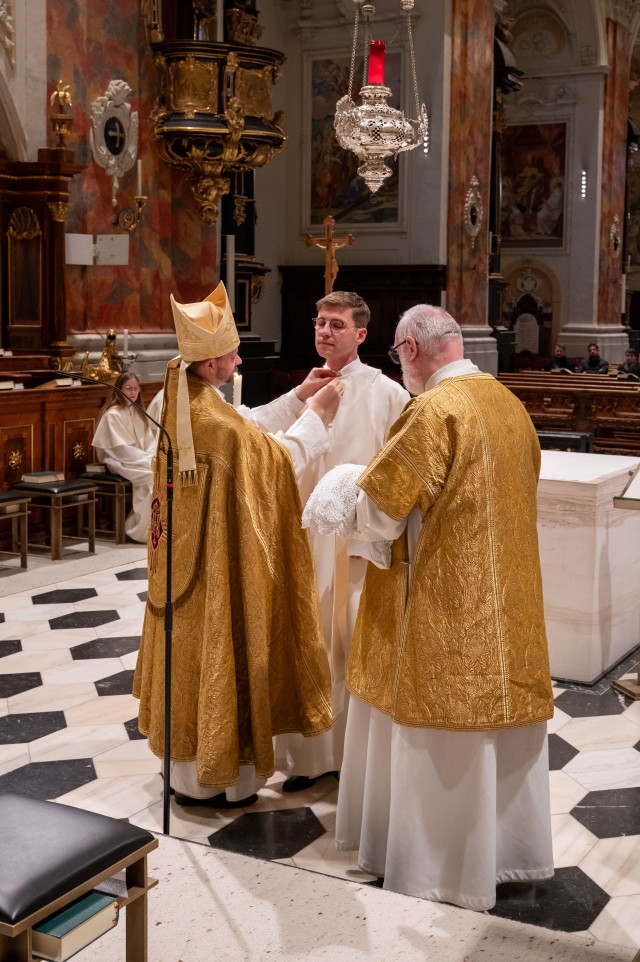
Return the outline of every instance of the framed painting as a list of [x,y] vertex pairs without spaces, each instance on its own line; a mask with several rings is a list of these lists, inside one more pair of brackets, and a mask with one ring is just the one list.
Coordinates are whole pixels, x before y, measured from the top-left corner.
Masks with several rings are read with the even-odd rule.
[[[340,226],[352,226],[362,230],[376,231],[401,228],[401,166],[398,159],[386,161],[393,173],[373,196],[357,171],[360,161],[353,152],[342,149],[336,140],[334,126],[336,103],[348,92],[350,59],[348,54],[341,55],[313,53],[308,55],[306,76],[308,89],[306,123],[309,148],[305,162],[304,178],[303,229],[312,230],[321,226],[325,217],[330,214]],[[397,109],[400,103],[402,64],[401,51],[386,52],[385,83],[394,92],[387,103]],[[362,76],[362,61],[356,65],[352,98],[357,102]]]
[[565,219],[565,180],[567,137],[567,123],[555,123],[512,125],[506,126],[501,143],[501,170],[502,176],[501,221],[502,246],[506,248],[562,248],[564,244]]

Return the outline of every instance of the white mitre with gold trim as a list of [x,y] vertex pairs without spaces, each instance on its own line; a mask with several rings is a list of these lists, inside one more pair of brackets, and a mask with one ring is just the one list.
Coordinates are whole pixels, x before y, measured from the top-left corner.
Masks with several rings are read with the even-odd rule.
[[170,295],[171,304],[181,359],[178,386],[176,420],[178,453],[182,483],[197,483],[195,454],[191,424],[186,370],[189,364],[197,361],[220,357],[235,350],[241,344],[224,284],[220,282],[216,288],[204,301],[188,304],[180,304]]

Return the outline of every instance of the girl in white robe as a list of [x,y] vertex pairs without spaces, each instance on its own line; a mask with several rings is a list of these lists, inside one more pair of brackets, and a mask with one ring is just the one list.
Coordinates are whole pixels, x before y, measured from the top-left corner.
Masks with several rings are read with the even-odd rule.
[[105,464],[109,471],[131,481],[133,502],[132,510],[125,522],[125,533],[134,541],[146,543],[150,519],[153,476],[151,461],[155,449],[156,435],[150,424],[138,409],[141,405],[140,396],[140,384],[136,375],[129,372],[120,375],[115,384],[126,396],[126,400],[114,390],[114,397],[102,414],[94,435],[93,444],[99,461]]

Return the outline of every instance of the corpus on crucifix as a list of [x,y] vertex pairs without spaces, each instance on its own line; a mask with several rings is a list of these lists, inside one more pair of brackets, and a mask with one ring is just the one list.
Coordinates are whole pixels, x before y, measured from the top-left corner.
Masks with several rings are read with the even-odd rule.
[[324,275],[325,283],[325,296],[332,292],[334,283],[338,272],[338,266],[335,252],[344,247],[351,246],[355,240],[352,234],[341,236],[334,236],[333,231],[335,220],[329,215],[322,220],[325,228],[324,237],[315,237],[308,234],[305,240],[306,247],[317,246],[325,250],[325,271]]

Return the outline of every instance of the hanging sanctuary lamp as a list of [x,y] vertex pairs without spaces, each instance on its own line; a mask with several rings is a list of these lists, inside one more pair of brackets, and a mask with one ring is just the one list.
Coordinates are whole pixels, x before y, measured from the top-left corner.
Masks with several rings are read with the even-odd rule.
[[[428,148],[429,121],[425,105],[419,101],[411,18],[415,0],[400,0],[401,10],[405,15],[416,115],[417,119],[406,119],[403,111],[393,108],[386,102],[393,92],[384,82],[385,45],[383,41],[369,39],[369,21],[375,10],[374,5],[363,0],[354,0],[355,14],[348,94],[338,100],[334,124],[337,140],[342,147],[355,153],[362,163],[357,172],[374,194],[393,172],[385,162],[387,158],[393,158],[400,152],[412,149],[422,144],[426,152]],[[365,18],[364,43],[364,74],[367,83],[360,90],[361,105],[356,105],[352,97],[360,15]]]

